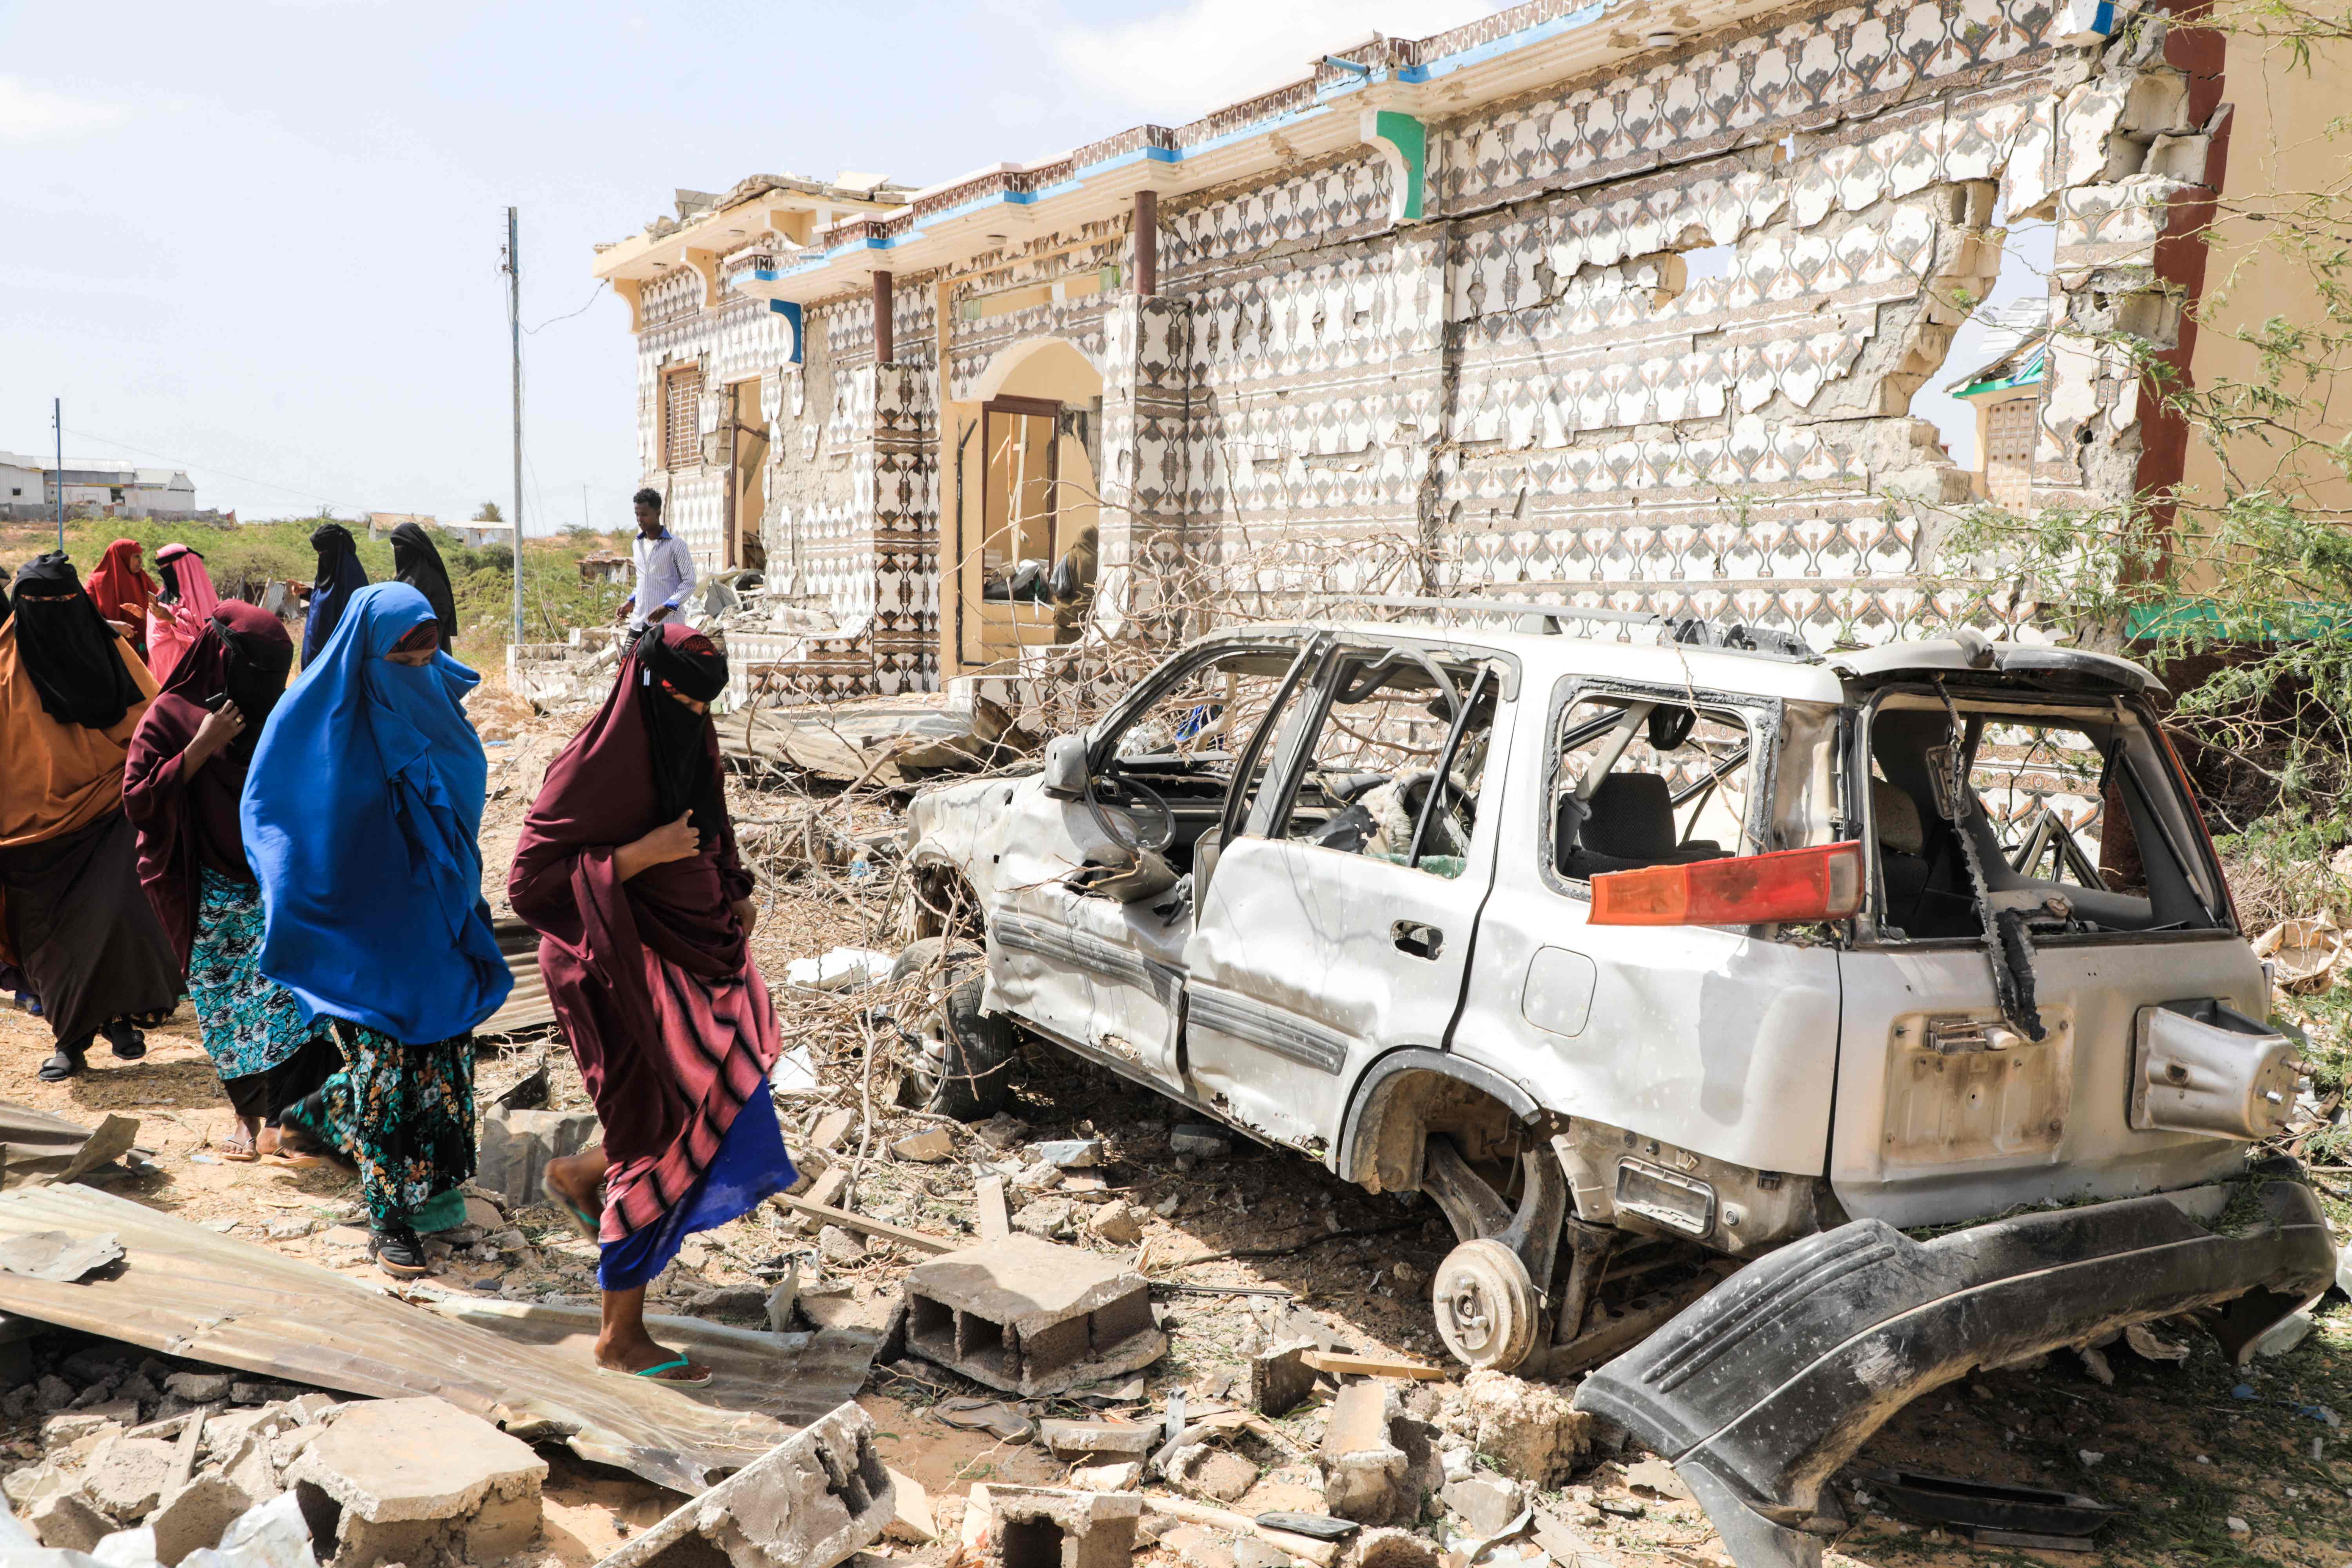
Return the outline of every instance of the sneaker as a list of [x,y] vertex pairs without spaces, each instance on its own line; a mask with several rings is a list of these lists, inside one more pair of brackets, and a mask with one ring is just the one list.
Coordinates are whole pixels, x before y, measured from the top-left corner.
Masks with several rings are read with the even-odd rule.
[[404,1225],[394,1227],[380,1227],[371,1229],[369,1250],[371,1259],[386,1273],[398,1278],[416,1278],[430,1272],[422,1243],[411,1227]]
[[62,1082],[84,1071],[88,1040],[75,1046],[60,1045],[55,1053],[38,1070],[39,1080],[47,1082]]
[[119,1022],[108,1026],[103,1031],[110,1043],[112,1056],[121,1060],[136,1060],[144,1057],[148,1050],[142,1032],[128,1023]]

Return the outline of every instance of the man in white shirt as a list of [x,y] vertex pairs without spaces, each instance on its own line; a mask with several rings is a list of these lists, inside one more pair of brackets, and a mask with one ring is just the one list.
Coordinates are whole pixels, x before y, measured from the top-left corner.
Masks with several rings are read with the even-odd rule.
[[677,609],[696,584],[697,571],[689,546],[665,528],[661,522],[662,497],[647,487],[637,491],[633,500],[638,533],[632,544],[636,583],[632,595],[624,600],[614,619],[625,620],[632,637]]

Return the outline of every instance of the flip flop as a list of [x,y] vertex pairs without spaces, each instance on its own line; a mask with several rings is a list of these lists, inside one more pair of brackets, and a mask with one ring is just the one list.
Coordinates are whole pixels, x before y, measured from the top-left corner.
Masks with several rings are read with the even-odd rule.
[[240,1131],[223,1141],[216,1146],[220,1156],[224,1161],[241,1163],[255,1163],[259,1159],[259,1154],[255,1142],[246,1138]]
[[577,1207],[568,1197],[553,1186],[550,1177],[543,1174],[541,1188],[543,1198],[569,1216],[578,1233],[586,1239],[598,1240],[601,1231],[601,1217]]
[[707,1371],[701,1377],[694,1379],[664,1378],[661,1373],[693,1364],[688,1357],[681,1356],[634,1373],[599,1366],[596,1370],[599,1375],[614,1377],[645,1379],[673,1387],[690,1389],[707,1386],[712,1380],[712,1374]]

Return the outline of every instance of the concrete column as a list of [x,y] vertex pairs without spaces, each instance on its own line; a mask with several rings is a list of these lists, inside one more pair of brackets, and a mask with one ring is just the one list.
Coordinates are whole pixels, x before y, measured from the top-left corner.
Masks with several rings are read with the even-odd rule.
[[1157,294],[1157,191],[1147,188],[1138,190],[1134,196],[1132,232],[1134,247],[1135,289],[1139,296],[1148,298]]
[[895,362],[892,319],[892,275],[886,271],[877,270],[872,273],[873,324],[876,361],[877,364],[887,364]]

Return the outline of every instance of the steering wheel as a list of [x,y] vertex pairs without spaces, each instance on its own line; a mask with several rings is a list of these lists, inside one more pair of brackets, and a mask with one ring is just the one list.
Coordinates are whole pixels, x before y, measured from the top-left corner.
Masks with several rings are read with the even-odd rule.
[[1104,834],[1116,845],[1130,852],[1162,850],[1171,843],[1176,830],[1175,814],[1165,799],[1138,779],[1120,773],[1117,779],[1131,795],[1134,804],[1142,805],[1158,819],[1155,831],[1146,834],[1128,813],[1131,806],[1113,811],[1097,797],[1095,778],[1088,774],[1084,795],[1086,804]]
[[[1423,805],[1412,812],[1416,829],[1423,814],[1429,815],[1434,827],[1436,813],[1440,810],[1447,811],[1459,821],[1465,837],[1472,825],[1475,812],[1475,798],[1449,775],[1440,775],[1435,769],[1423,769],[1409,773],[1400,783],[1401,788],[1409,795],[1409,785],[1415,781],[1427,781]],[[1424,853],[1430,852],[1424,843]]]

